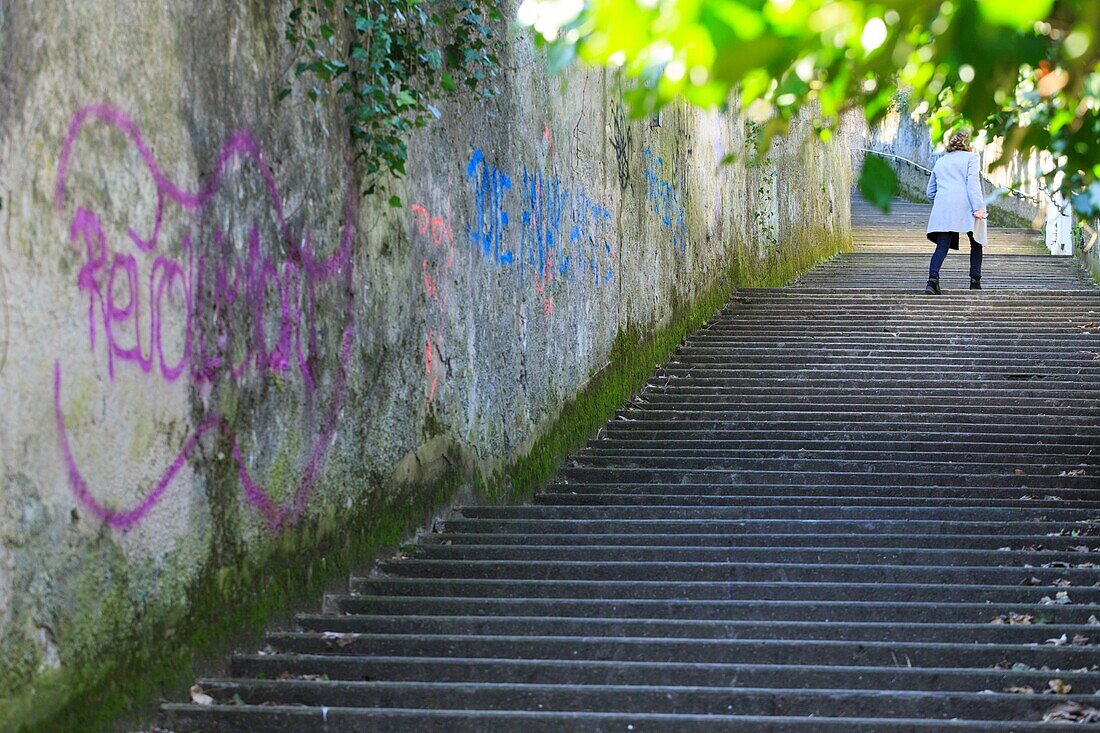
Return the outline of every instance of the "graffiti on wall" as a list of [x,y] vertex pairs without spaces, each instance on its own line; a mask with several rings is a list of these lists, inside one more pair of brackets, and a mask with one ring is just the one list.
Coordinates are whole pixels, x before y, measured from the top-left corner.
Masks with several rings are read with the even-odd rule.
[[447,371],[447,361],[444,355],[446,347],[446,321],[447,305],[450,293],[451,271],[455,261],[455,246],[449,197],[445,209],[437,215],[423,204],[415,203],[410,206],[415,234],[432,249],[432,256],[422,258],[421,265],[422,284],[428,309],[425,315],[426,331],[424,354],[425,372],[428,382],[427,404],[434,402],[440,381]]
[[625,107],[619,102],[612,100],[610,104],[610,120],[608,127],[609,143],[615,152],[617,173],[620,189],[625,191],[630,181],[629,157],[632,146],[632,132]]
[[[471,191],[473,213],[469,236],[471,243],[491,263],[514,270],[521,288],[531,287],[547,316],[554,315],[554,283],[590,277],[596,288],[614,279],[611,239],[611,211],[579,185],[566,186],[559,175],[551,171],[524,169],[515,187],[512,177],[487,161],[482,150],[475,150],[468,161],[466,179]],[[519,223],[519,252],[514,252],[507,247],[509,229],[517,219]]]
[[685,209],[679,187],[672,179],[671,174],[666,172],[664,159],[647,148],[644,152],[646,163],[646,201],[649,208],[660,220],[665,230],[670,234],[673,243],[682,254],[686,252],[687,240],[687,227],[685,217]]
[[[113,509],[96,497],[81,471],[69,439],[64,396],[65,370],[61,356],[54,362],[53,393],[58,442],[73,493],[81,505],[110,527],[124,531],[142,520],[161,499],[206,435],[219,434],[227,441],[245,499],[273,529],[295,521],[305,507],[332,441],[346,386],[352,334],[350,299],[356,196],[349,185],[340,242],[326,255],[310,236],[293,233],[284,216],[283,200],[258,142],[245,131],[237,131],[223,143],[211,176],[195,191],[173,183],[155,159],[137,124],[119,109],[94,104],[74,114],[60,155],[54,200],[59,216],[71,211],[68,228],[71,243],[82,252],[83,261],[74,283],[86,304],[88,348],[96,359],[102,359],[111,382],[121,369],[134,370],[167,384],[185,380],[202,394],[219,384],[238,389],[249,380],[272,374],[299,388],[314,423],[314,437],[293,493],[281,504],[254,477],[229,418],[210,409],[189,433],[175,457],[132,508]],[[103,216],[79,201],[79,193],[69,188],[80,133],[93,124],[121,135],[154,183],[153,219],[146,230],[130,225],[119,242],[108,237]],[[216,200],[234,171],[247,167],[261,176],[271,228],[256,218],[232,235],[212,224]],[[335,310],[343,312],[338,344],[327,344],[336,358],[323,359],[324,345],[318,327],[319,313]],[[180,242],[166,242],[162,226],[169,212],[185,221]],[[182,324],[182,348],[167,347],[163,324]]]

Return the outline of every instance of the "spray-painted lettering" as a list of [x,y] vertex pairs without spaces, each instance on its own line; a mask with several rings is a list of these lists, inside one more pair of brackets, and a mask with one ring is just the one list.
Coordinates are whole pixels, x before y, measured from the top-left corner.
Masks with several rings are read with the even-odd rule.
[[[522,186],[517,190],[513,189],[511,177],[488,162],[482,150],[475,150],[467,166],[467,182],[472,188],[474,226],[470,228],[470,242],[493,264],[514,269],[521,286],[525,287],[528,279],[547,316],[552,315],[555,307],[554,284],[560,281],[576,279],[578,272],[591,279],[597,288],[610,282],[614,277],[609,209],[589,194],[583,186],[567,187],[555,172],[524,169],[521,176]],[[520,226],[520,251],[515,253],[505,247],[507,227],[516,217],[510,213],[518,210]]]
[[644,152],[646,160],[646,183],[647,187],[646,200],[649,207],[660,219],[663,226],[671,235],[673,244],[679,249],[682,255],[686,250],[687,242],[687,228],[685,218],[685,210],[678,187],[664,171],[665,160],[647,148]]
[[[258,143],[247,132],[237,131],[223,144],[211,177],[195,192],[172,183],[156,162],[135,122],[120,110],[95,104],[75,113],[60,156],[55,196],[59,214],[75,194],[67,189],[76,141],[87,124],[99,123],[121,133],[135,149],[155,185],[155,214],[150,233],[128,228],[126,243],[108,241],[99,216],[87,207],[76,204],[69,228],[71,241],[83,250],[84,260],[75,284],[87,299],[89,349],[102,352],[110,380],[124,365],[172,382],[185,378],[200,388],[226,379],[235,388],[251,374],[271,372],[292,378],[311,398],[319,383],[316,364],[321,346],[315,320],[318,302],[328,293],[350,293],[356,196],[349,185],[342,236],[333,252],[321,257],[310,237],[293,236],[284,217],[282,199]],[[60,358],[54,365],[54,395],[58,439],[76,499],[113,529],[125,530],[141,520],[160,499],[205,434],[217,432],[228,438],[245,496],[272,528],[295,521],[305,505],[332,440],[345,388],[352,334],[350,306],[345,308],[337,371],[323,400],[316,438],[293,496],[280,506],[250,475],[229,421],[215,411],[202,418],[156,483],[132,509],[112,510],[95,498],[78,467],[68,439],[62,400],[63,369]],[[215,227],[205,248],[192,240],[232,168],[248,164],[261,175],[274,222],[274,241],[264,241],[259,221],[248,226],[244,247]],[[161,239],[163,216],[171,206],[190,218],[179,245],[180,256],[172,258]],[[174,307],[176,320],[184,324],[183,347],[177,355],[167,353],[161,328]],[[144,280],[139,263],[152,263]]]
[[446,372],[445,363],[447,305],[450,292],[451,270],[455,260],[455,248],[451,217],[451,207],[448,199],[445,210],[442,214],[434,215],[422,204],[417,203],[410,206],[416,234],[424,241],[428,241],[433,249],[432,256],[422,258],[421,265],[423,286],[428,307],[425,317],[427,330],[424,354],[425,372],[428,382],[427,404],[433,404],[440,381]]

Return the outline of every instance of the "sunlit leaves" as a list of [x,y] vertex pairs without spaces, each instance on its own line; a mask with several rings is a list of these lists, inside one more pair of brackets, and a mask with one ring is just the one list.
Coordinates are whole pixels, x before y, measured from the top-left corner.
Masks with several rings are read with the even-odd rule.
[[1095,29],[1100,28],[1100,2],[1094,0],[644,0],[526,0],[527,14],[555,13],[556,32],[549,44],[551,56],[562,64],[572,58],[619,67],[638,84],[628,96],[635,114],[648,114],[677,96],[702,106],[724,106],[736,90],[743,109],[761,124],[760,144],[766,149],[772,136],[784,132],[790,119],[807,104],[816,104],[825,130],[836,126],[844,109],[858,105],[872,122],[883,116],[903,88],[911,99],[911,108],[928,115],[935,139],[963,125],[985,129],[988,137],[1004,137],[1005,151],[1054,150],[1061,188],[1068,197],[1096,180],[1095,161],[1100,158],[1096,84],[1100,55]]
[[875,155],[867,155],[864,161],[858,184],[859,190],[868,201],[884,211],[889,211],[890,203],[897,191],[898,183],[894,170],[883,158]]
[[980,0],[980,10],[983,17],[993,24],[1013,27],[1019,30],[1026,30],[1033,27],[1036,22],[1044,20],[1050,13],[1053,5],[1053,0]]

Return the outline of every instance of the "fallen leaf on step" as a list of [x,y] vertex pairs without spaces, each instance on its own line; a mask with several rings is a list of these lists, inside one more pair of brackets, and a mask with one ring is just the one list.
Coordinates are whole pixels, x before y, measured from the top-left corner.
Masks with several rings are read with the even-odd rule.
[[1043,717],[1042,722],[1065,722],[1088,723],[1100,722],[1100,709],[1093,707],[1088,707],[1074,701],[1067,701],[1052,707]]
[[1015,468],[1014,471],[1015,475],[1026,475],[1026,473],[1023,469],[1019,468]]
[[355,641],[356,635],[352,634],[333,632],[323,632],[322,637],[325,641],[326,647],[330,649],[333,648],[333,644],[340,648],[347,647]]
[[1044,643],[1048,645],[1060,646],[1064,646],[1069,644],[1069,640],[1066,634],[1064,634],[1059,637],[1047,639]]
[[1058,591],[1052,599],[1050,596],[1045,596],[1040,599],[1040,603],[1044,605],[1066,605],[1073,604],[1066,591]]
[[214,705],[215,700],[209,695],[204,693],[203,689],[199,684],[195,684],[190,687],[190,694],[192,702],[197,705],[206,706]]
[[1094,321],[1095,322],[1089,322],[1081,325],[1077,327],[1084,330],[1089,330],[1098,328],[1098,324]]
[[1034,689],[1029,686],[1015,686],[1011,687],[1004,687],[1002,692],[1016,694],[1026,694],[1030,695],[1035,693]]
[[1048,681],[1048,688],[1047,692],[1050,694],[1069,694],[1073,687],[1060,679],[1053,679]]
[[1034,622],[1034,616],[1025,614],[1020,614],[1013,612],[1006,614],[1001,614],[990,619],[989,624],[1030,625]]

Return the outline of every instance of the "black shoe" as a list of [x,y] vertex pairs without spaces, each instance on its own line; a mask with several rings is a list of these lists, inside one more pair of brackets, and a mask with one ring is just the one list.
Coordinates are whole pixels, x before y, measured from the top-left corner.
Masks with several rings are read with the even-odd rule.
[[941,295],[942,293],[939,284],[939,278],[930,278],[927,283],[925,290],[924,289],[925,294],[934,295]]
[[980,277],[974,278],[976,277],[970,277],[970,284],[969,288],[972,290],[981,290],[982,288],[980,282]]

